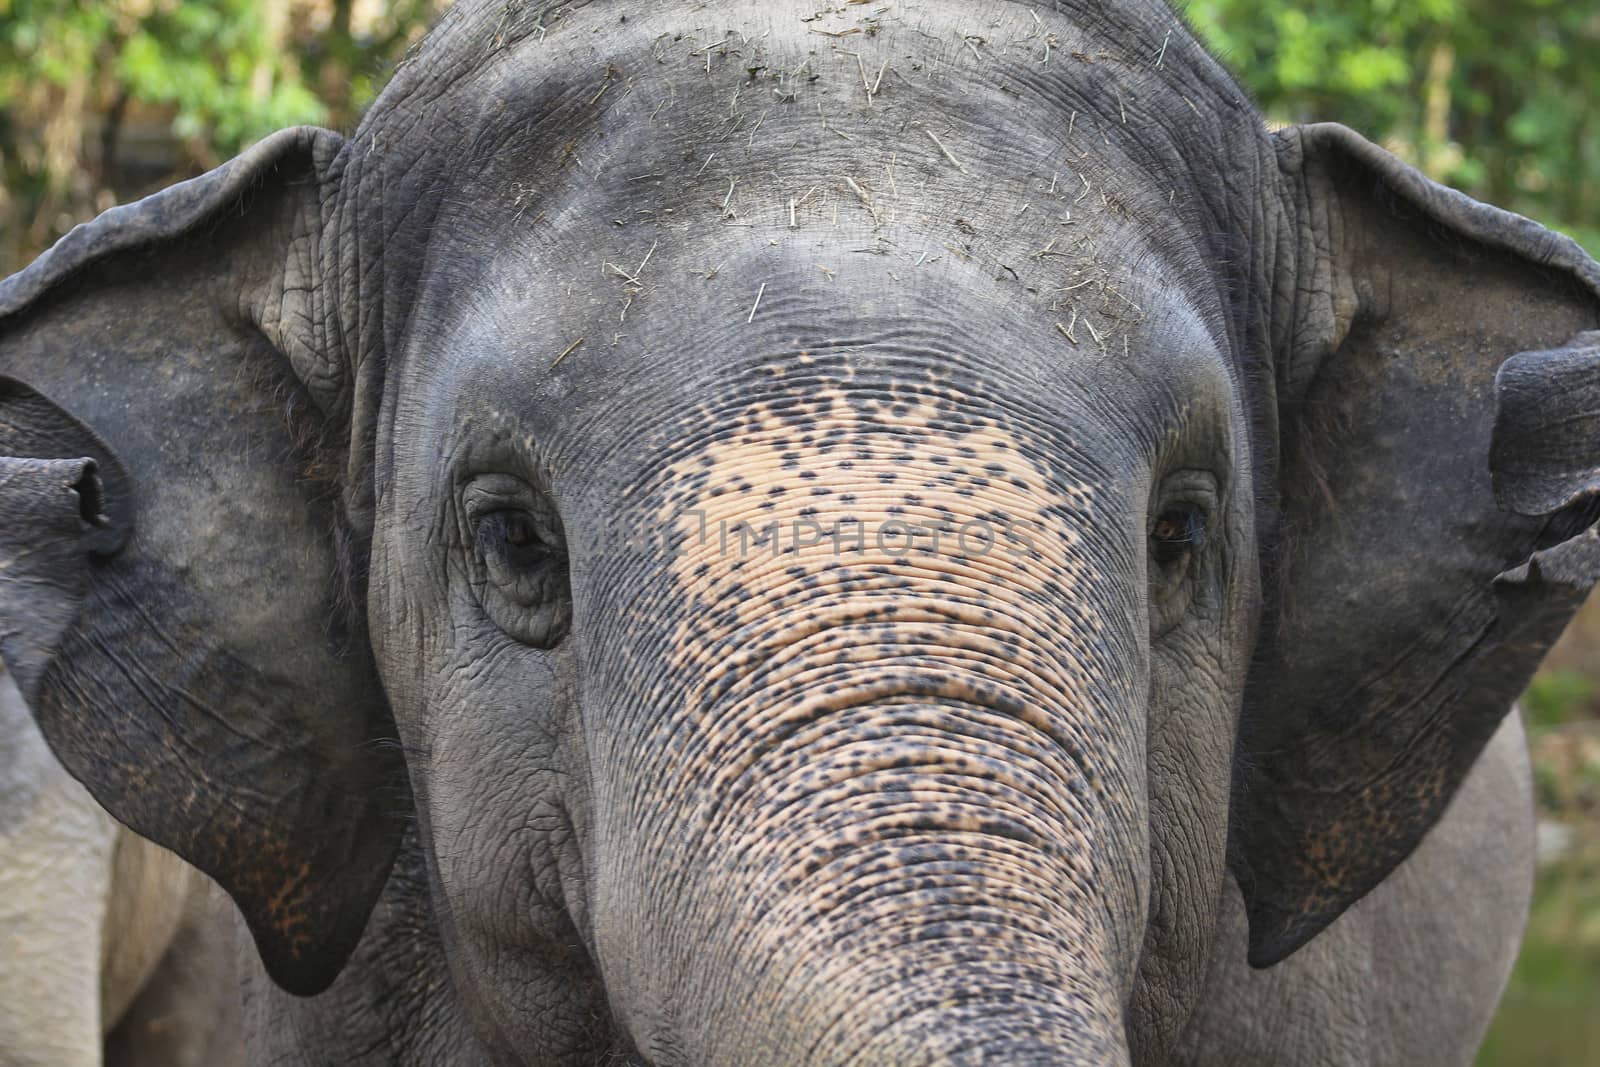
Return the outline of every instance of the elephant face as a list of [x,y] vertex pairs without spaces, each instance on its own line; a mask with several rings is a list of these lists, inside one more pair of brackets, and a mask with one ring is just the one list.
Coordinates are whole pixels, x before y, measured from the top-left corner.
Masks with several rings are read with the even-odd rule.
[[1028,4],[909,4],[912,21],[732,1],[702,9],[457,5],[348,141],[318,130],[279,134],[221,170],[80,229],[0,293],[0,454],[7,465],[0,646],[64,763],[121,819],[212,873],[240,905],[271,975],[297,993],[323,989],[352,950],[412,813],[433,914],[474,1030],[502,1060],[576,1061],[616,1043],[657,1063],[1161,1062],[1197,995],[1224,873],[1245,890],[1256,964],[1282,959],[1378,882],[1425,833],[1594,575],[1593,443],[1582,437],[1600,325],[1600,271],[1570,241],[1441,189],[1337,126],[1266,133],[1243,97],[1160,4],[1069,15]]
[[[502,972],[506,930],[530,945],[559,945],[575,922],[630,1035],[658,1055],[670,1027],[713,1038],[685,1052],[696,1063],[798,1047],[812,1033],[834,1031],[827,1063],[863,1044],[885,1063],[972,1041],[1003,1015],[1015,1051],[1072,1048],[1099,1062],[1120,1030],[1139,966],[1198,967],[1211,909],[1181,902],[1216,894],[1223,867],[1230,760],[1256,586],[1246,421],[1207,313],[1130,227],[1085,220],[1083,237],[1145,265],[1142,276],[1107,267],[1076,345],[1055,328],[1046,295],[1005,289],[974,258],[850,256],[860,243],[916,248],[917,228],[860,221],[784,243],[786,225],[657,246],[646,267],[663,285],[632,300],[627,340],[556,359],[568,338],[601,336],[625,300],[610,283],[573,307],[544,307],[537,279],[582,261],[584,240],[619,210],[581,182],[546,250],[497,253],[437,303],[417,307],[380,464],[373,552],[373,637],[474,988]],[[471,264],[477,233],[512,223],[444,222],[443,260]],[[532,977],[475,990],[503,1017],[535,1018],[517,999]],[[1064,212],[1003,237],[1008,260],[1045,246]],[[761,308],[725,314],[749,277],[767,280]],[[726,283],[689,273],[720,249]],[[1153,880],[1154,857],[1183,854],[1184,867]],[[1171,914],[1170,929],[1147,936],[1151,908]],[[507,862],[535,886],[507,892]],[[963,1027],[935,1008],[960,995]],[[625,241],[604,259],[640,262]],[[544,946],[524,966],[549,966]]]

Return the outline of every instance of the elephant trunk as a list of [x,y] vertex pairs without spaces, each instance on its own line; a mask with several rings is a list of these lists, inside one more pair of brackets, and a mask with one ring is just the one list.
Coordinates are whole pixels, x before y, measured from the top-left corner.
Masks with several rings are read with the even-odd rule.
[[716,1040],[704,1062],[799,1062],[815,1065],[902,1063],[1111,1064],[1125,1061],[1117,955],[1105,901],[1097,891],[1091,814],[1045,800],[1058,792],[1048,780],[1067,762],[1041,750],[1029,753],[1021,730],[1004,745],[1002,713],[985,704],[920,699],[860,705],[836,720],[832,729],[851,739],[830,747],[819,743],[791,752],[787,774],[769,764],[768,795],[713,835],[690,927],[700,931],[712,982],[727,980],[726,1009],[705,1021]]
[[[744,771],[702,780],[695,817],[658,830],[645,877],[649,903],[635,912],[643,921],[671,914],[676,932],[650,950],[656,959],[686,961],[650,992],[675,1031],[692,1049],[682,1061],[699,1064],[800,1063],[820,1067],[890,1063],[1114,1064],[1127,1062],[1122,1014],[1132,953],[1116,917],[1137,921],[1133,871],[1109,858],[1132,853],[1139,842],[1112,829],[1091,771],[998,693],[980,698],[974,682],[883,665],[858,682],[833,682],[825,719],[807,709],[785,739],[766,733]],[[808,701],[778,701],[796,712]]]
[[[1054,475],[1021,431],[932,400],[823,399],[826,411],[762,413],[683,456],[652,489],[663,519],[676,525],[665,564],[623,584],[614,617],[646,622],[616,629],[628,648],[594,664],[630,660],[610,698],[616,703],[594,765],[626,771],[597,778],[596,951],[614,1007],[643,1052],[659,1064],[1127,1063],[1123,1010],[1131,992],[1147,898],[1143,714],[1142,590],[1112,579],[1144,545],[1098,519],[1087,483]],[[805,415],[804,432],[784,422]]]

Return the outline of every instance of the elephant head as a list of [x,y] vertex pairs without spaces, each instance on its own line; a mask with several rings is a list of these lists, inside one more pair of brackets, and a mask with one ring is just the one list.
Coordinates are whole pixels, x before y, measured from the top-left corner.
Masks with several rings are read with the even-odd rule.
[[1258,966],[1291,953],[1385,876],[1423,836],[1596,573],[1592,402],[1600,269],[1565,238],[1444,189],[1339,126],[1266,130],[1244,96],[1163,6],[914,3],[823,12],[792,3],[456,5],[351,136],[289,130],[218,170],[83,226],[0,290],[0,487],[7,513],[0,569],[0,646],[62,760],[117,817],[208,871],[237,901],[273,978],[300,994],[330,983],[355,944],[411,816],[453,981],[483,1043],[506,1061],[576,1062],[613,1042],[663,1064],[1160,1062],[1196,997],[1221,884],[1230,869],[1246,893]]

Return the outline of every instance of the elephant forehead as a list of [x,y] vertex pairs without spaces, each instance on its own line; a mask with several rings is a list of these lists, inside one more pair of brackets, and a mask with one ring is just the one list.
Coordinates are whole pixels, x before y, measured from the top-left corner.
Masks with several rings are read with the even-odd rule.
[[[857,631],[857,649],[844,648],[834,662],[883,654],[882,646],[944,646],[966,630],[977,667],[967,673],[939,670],[938,697],[983,700],[984,660],[1029,659],[1038,649],[1019,639],[1043,629],[1066,635],[1067,646],[1043,653],[1054,661],[1037,669],[1058,678],[1088,669],[1104,619],[1079,603],[1092,570],[1128,550],[1116,527],[1085,542],[1100,497],[1120,494],[1061,464],[1061,451],[1021,417],[993,407],[959,403],[939,388],[903,386],[888,390],[843,381],[808,392],[802,399],[758,402],[733,415],[707,410],[683,418],[694,428],[664,450],[669,461],[631,490],[661,533],[660,574],[683,609],[666,644],[688,677],[721,667],[715,660],[734,648],[784,647],[825,631]],[[863,632],[878,649],[865,651]]]
[[[968,525],[974,538],[1009,525],[1052,526],[1063,516],[1085,514],[1094,490],[1085,479],[1054,477],[1045,462],[1040,442],[997,415],[968,415],[910,385],[883,395],[853,395],[846,384],[817,388],[796,404],[788,398],[756,403],[721,424],[706,440],[687,439],[690,453],[674,461],[655,491],[658,521],[674,524],[687,545],[699,547],[709,533],[741,528],[766,529],[775,524],[860,525],[862,516],[957,532]],[[678,570],[704,566],[694,552],[673,557]],[[887,531],[862,531],[876,545]],[[801,555],[813,546],[803,544],[780,554]]]
[[[1216,286],[1189,230],[1195,219],[1179,153],[1143,140],[1133,164],[1125,143],[1134,127],[1097,110],[1120,99],[1154,105],[1114,80],[1133,73],[1101,63],[1046,64],[1029,5],[996,5],[983,64],[956,33],[934,46],[897,20],[847,40],[825,35],[805,5],[720,4],[685,12],[671,5],[598,28],[599,5],[527,38],[460,107],[479,124],[460,171],[473,176],[442,203],[429,262],[445,273],[424,292],[409,366],[432,377],[441,362],[465,359],[465,377],[483,378],[481,405],[500,407],[532,393],[524,432],[555,453],[617,434],[602,428],[622,408],[648,412],[717,387],[746,355],[818,347],[830,340],[876,337],[915,322],[960,342],[978,379],[1036,394],[1083,372],[1123,380],[1182,351],[1217,353]],[[965,5],[929,4],[928,10],[968,23]],[[1025,106],[1007,89],[1034,84]]]
[[[429,314],[488,314],[512,306],[547,366],[563,355],[557,377],[575,379],[644,350],[661,360],[675,349],[661,318],[678,315],[716,330],[724,318],[759,327],[778,299],[800,287],[831,286],[836,303],[876,290],[906,309],[940,300],[945,287],[980,288],[1043,343],[1133,351],[1150,292],[1200,305],[1215,301],[1214,284],[1189,232],[1196,219],[1177,152],[1142,141],[1130,160],[1128,118],[1099,113],[1133,88],[1112,83],[1109,64],[1042,64],[1037,25],[1026,5],[995,5],[994,61],[969,66],[968,39],[952,32],[935,46],[896,21],[857,41],[824,36],[805,5],[723,4],[686,13],[672,4],[577,38],[568,24],[525,43],[527,62],[504,62],[465,109],[481,127],[466,152],[466,185],[443,200],[431,247],[453,276],[435,294],[450,307]],[[1029,82],[1044,79],[1022,107],[1000,67]],[[863,88],[862,67],[903,74]],[[927,5],[967,23],[965,5]]]

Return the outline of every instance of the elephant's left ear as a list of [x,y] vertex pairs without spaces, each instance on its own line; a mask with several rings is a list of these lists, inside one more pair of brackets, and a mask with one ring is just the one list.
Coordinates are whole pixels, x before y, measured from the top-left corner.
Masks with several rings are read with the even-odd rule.
[[1593,528],[1600,473],[1600,336],[1585,332],[1600,325],[1600,267],[1564,236],[1440,186],[1342,126],[1316,125],[1277,133],[1284,231],[1273,328],[1278,450],[1276,529],[1268,530],[1267,604],[1241,728],[1230,861],[1248,903],[1252,964],[1270,966],[1306,942],[1394,870],[1436,821],[1499,722],[1600,572],[1600,543]]
[[0,283],[0,649],[56,756],[114,817],[212,876],[236,902],[274,979],[294,993],[311,994],[329,985],[358,940],[396,850],[407,800],[403,761],[386,739],[395,731],[363,626],[360,494],[351,492],[352,376],[341,309],[361,305],[339,297],[358,272],[338,255],[353,236],[340,222],[345,142],[330,131],[303,128],[278,133],[212,172],[80,225],[25,271]]

